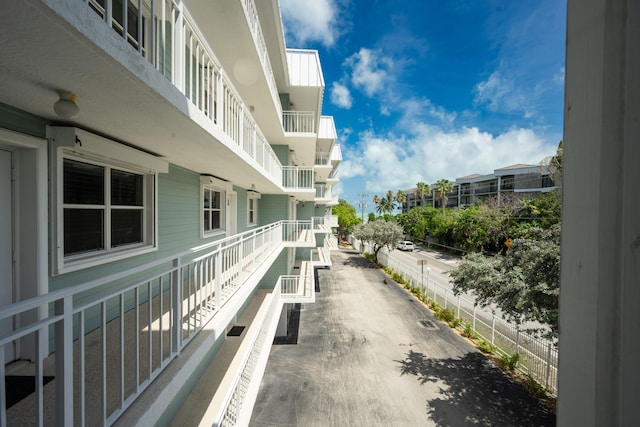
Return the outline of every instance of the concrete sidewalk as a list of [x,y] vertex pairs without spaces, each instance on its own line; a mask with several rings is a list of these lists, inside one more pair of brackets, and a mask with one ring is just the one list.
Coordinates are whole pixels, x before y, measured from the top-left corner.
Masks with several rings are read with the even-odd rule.
[[252,426],[453,426],[471,425],[512,426],[555,425],[555,415],[546,410],[519,385],[510,380],[505,374],[447,326],[438,322],[424,306],[356,252],[343,249],[332,253],[332,270],[319,270],[319,291],[316,304],[304,305],[301,311],[298,343],[294,345],[276,345],[272,349],[251,421]]

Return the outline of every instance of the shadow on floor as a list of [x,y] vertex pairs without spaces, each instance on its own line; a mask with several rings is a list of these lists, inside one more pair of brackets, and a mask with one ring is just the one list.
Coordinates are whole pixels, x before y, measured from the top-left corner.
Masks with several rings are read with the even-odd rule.
[[422,353],[409,351],[404,360],[397,360],[402,375],[415,375],[420,384],[435,383],[439,385],[439,392],[442,397],[427,401],[426,408],[428,416],[439,426],[468,425],[499,425],[556,426],[555,415],[530,395],[525,388],[508,377],[480,353],[472,352],[459,359],[436,359],[428,358]]
[[300,317],[301,303],[295,303],[293,308],[289,314],[289,319],[287,327],[287,336],[274,337],[273,345],[293,344],[297,344],[298,340]]

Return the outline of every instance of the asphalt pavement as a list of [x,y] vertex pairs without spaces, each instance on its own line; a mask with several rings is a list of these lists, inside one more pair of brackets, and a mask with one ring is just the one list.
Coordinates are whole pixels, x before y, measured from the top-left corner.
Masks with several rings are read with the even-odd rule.
[[273,345],[250,424],[257,427],[272,426],[514,426],[555,425],[555,415],[547,410],[519,384],[515,382],[465,340],[434,318],[426,307],[355,251],[342,249],[332,252],[332,268],[317,270],[318,280],[316,303],[303,305],[300,310],[298,333],[296,344]]

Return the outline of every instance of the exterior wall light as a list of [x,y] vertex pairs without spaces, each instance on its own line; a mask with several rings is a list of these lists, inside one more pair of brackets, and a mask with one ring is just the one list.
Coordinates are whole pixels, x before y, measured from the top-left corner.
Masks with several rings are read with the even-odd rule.
[[78,97],[73,93],[69,91],[58,91],[59,100],[55,102],[53,107],[56,114],[62,118],[66,119],[70,119],[78,116],[80,111],[78,107],[75,102]]

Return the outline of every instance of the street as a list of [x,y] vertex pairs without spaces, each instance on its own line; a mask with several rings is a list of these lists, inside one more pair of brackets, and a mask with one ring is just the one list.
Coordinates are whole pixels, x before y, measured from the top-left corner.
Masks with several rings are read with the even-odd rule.
[[318,290],[315,304],[305,304],[300,311],[299,336],[295,345],[273,345],[250,424],[256,426],[405,426],[507,425],[512,426],[555,425],[555,416],[547,410],[520,385],[512,380],[469,343],[433,317],[430,311],[402,288],[389,280],[383,272],[356,252],[344,249],[332,252],[332,268],[318,270]]

